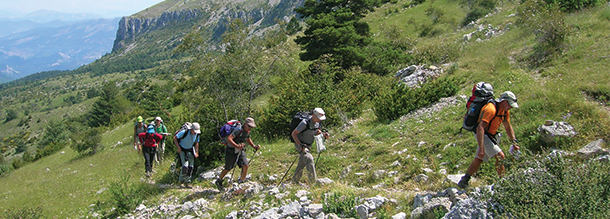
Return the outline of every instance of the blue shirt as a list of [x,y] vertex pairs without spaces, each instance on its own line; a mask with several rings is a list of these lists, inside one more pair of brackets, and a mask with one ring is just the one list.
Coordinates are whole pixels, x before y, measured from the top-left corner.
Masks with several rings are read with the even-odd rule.
[[194,135],[191,134],[190,130],[182,130],[176,134],[176,138],[180,139],[181,138],[186,134],[187,136],[186,135],[183,139],[179,140],[179,144],[182,148],[186,149],[190,149],[193,148],[194,144],[200,141],[199,137],[200,136],[196,134]]

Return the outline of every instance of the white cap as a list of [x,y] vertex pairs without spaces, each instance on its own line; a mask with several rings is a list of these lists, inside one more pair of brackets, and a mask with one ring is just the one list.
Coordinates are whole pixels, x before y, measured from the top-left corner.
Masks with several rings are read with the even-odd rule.
[[156,116],[155,121],[159,120],[158,121],[162,122],[164,121],[160,118],[162,117],[157,117]]
[[316,117],[321,120],[325,120],[326,119],[324,110],[321,108],[315,108],[313,112]]
[[503,101],[507,101],[512,108],[517,108],[519,107],[517,103],[517,99],[514,93],[510,91],[505,91],[507,92],[502,93],[499,99],[499,102]]
[[199,134],[201,133],[200,129],[200,125],[197,123],[192,123],[192,131],[193,129],[195,133]]

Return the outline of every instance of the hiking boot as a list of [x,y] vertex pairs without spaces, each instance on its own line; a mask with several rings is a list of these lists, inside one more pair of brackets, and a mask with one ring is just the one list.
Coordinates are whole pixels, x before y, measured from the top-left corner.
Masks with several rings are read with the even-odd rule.
[[238,184],[241,184],[247,182],[244,180],[238,180]]
[[459,188],[464,189],[468,186],[470,178],[470,175],[466,174],[467,175],[464,175],[458,183],[459,184],[457,184]]
[[219,191],[224,192],[223,183],[224,180],[220,179],[217,179],[215,182],[216,185]]
[[152,174],[150,174],[152,173],[147,171],[145,174],[147,178],[150,178]]

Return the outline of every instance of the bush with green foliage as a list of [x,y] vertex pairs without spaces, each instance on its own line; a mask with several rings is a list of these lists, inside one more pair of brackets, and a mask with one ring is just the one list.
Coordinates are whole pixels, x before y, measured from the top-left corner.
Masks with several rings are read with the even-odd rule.
[[607,210],[610,206],[610,175],[606,174],[610,171],[610,163],[597,160],[581,161],[572,157],[564,157],[559,153],[555,152],[547,155],[543,160],[537,159],[530,156],[522,156],[521,159],[508,175],[494,185],[494,194],[487,193],[485,198],[489,198],[496,204],[495,208],[489,209],[497,215],[519,218],[607,218]]
[[111,218],[115,218],[126,214],[132,211],[148,197],[155,195],[161,192],[161,189],[154,185],[152,185],[142,182],[130,182],[130,178],[127,174],[122,176],[119,180],[111,183],[108,190],[111,194],[110,201],[110,206],[100,206],[99,202],[97,208],[101,208],[108,207],[112,209],[103,217]]
[[482,17],[492,12],[495,8],[497,4],[497,0],[465,0],[461,3],[469,8],[469,11],[466,16],[462,22],[462,26],[466,26],[472,22],[477,20]]
[[294,75],[287,75],[287,78],[277,82],[275,86],[276,94],[269,99],[268,105],[256,113],[259,118],[257,132],[270,139],[278,137],[288,137],[289,133],[288,126],[293,115],[300,111],[309,111],[317,107],[322,107],[326,111],[327,120],[322,123],[328,126],[344,125],[352,118],[358,117],[367,106],[368,101],[372,99],[385,83],[383,79],[375,75],[365,73],[355,70],[346,71],[323,59],[315,62],[306,70]]
[[98,128],[91,128],[91,129],[77,133],[71,136],[72,141],[70,147],[81,155],[92,155],[101,150],[102,146],[101,142],[102,140],[102,136]]
[[18,114],[16,110],[14,109],[6,109],[5,111],[6,115],[5,119],[5,123],[13,120],[17,118],[18,118]]
[[432,65],[437,64],[449,63],[457,60],[460,56],[460,45],[456,43],[450,42],[443,42],[439,43],[421,46],[416,48],[413,53],[413,63],[417,63],[430,64]]
[[533,33],[536,37],[536,44],[533,48],[531,53],[526,60],[532,67],[537,67],[542,66],[557,57],[563,52],[565,45],[565,40],[569,32],[569,28],[563,17],[564,15],[556,5],[547,5],[543,0],[527,0],[518,7],[518,17],[517,24],[525,29],[527,33]]
[[9,173],[12,169],[12,165],[6,164],[0,164],[0,177],[4,175]]
[[66,126],[66,124],[61,121],[50,121],[45,129],[42,138],[38,141],[37,152],[36,150],[35,160],[45,157],[54,153],[64,148],[67,143],[68,145],[68,137],[70,133]]
[[548,1],[544,1],[549,5],[558,5],[561,10],[561,11],[569,13],[584,9],[585,8],[597,5],[598,4],[602,2],[598,0],[550,0]]
[[38,206],[39,207],[31,207],[27,206],[29,207],[24,207],[20,209],[12,209],[6,210],[3,214],[2,218],[9,219],[25,219],[25,218],[29,219],[33,219],[44,218],[44,212],[42,208]]
[[400,81],[388,87],[385,87],[374,100],[374,105],[373,109],[378,120],[385,122],[393,121],[403,115],[407,115],[410,111],[427,106],[441,98],[455,95],[459,89],[460,85],[457,79],[449,77],[442,77],[422,85],[421,88],[410,88]]
[[390,74],[398,70],[399,67],[409,63],[413,63],[413,59],[412,55],[407,52],[407,48],[393,43],[387,42],[373,42],[362,50],[369,56],[361,64],[362,69],[367,71],[378,75],[383,76]]
[[327,213],[333,213],[343,218],[347,218],[351,217],[354,218],[358,217],[358,215],[354,208],[358,204],[358,200],[356,196],[352,194],[343,195],[338,192],[334,193],[326,193],[324,199],[323,212]]

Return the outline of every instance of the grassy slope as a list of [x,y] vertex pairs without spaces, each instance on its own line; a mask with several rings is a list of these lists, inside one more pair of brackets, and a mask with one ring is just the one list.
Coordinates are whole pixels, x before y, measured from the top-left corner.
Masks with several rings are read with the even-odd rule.
[[[69,148],[65,148],[63,153],[57,153],[30,164],[18,170],[11,172],[9,176],[1,178],[2,190],[0,202],[0,212],[13,208],[20,209],[25,206],[42,207],[45,216],[64,218],[87,214],[88,206],[98,200],[107,200],[108,192],[103,190],[108,189],[110,183],[116,181],[124,174],[132,175],[132,179],[138,179],[143,171],[143,163],[140,156],[132,149],[130,137],[132,133],[131,126],[124,125],[114,130],[107,132],[103,141],[105,150],[98,154],[90,157],[79,157],[77,153]],[[117,145],[118,141],[128,143]]]
[[[473,83],[483,80],[493,83],[497,91],[512,90],[517,94],[521,108],[513,111],[513,122],[519,138],[528,138],[530,131],[547,119],[561,120],[568,110],[576,114],[567,120],[581,133],[572,149],[583,145],[592,140],[609,136],[608,110],[584,97],[579,90],[583,87],[608,86],[610,80],[607,76],[608,62],[604,60],[608,53],[610,22],[602,16],[609,13],[609,6],[600,6],[594,9],[567,16],[567,22],[577,29],[568,38],[568,47],[565,55],[541,71],[534,71],[523,68],[512,60],[534,44],[534,38],[515,28],[502,36],[481,42],[471,42],[463,46],[462,55],[458,62],[459,70],[452,76],[465,78],[464,90],[460,94],[467,94]],[[464,106],[453,106],[428,117],[395,121],[389,124],[378,124],[372,111],[368,111],[349,128],[332,130],[332,137],[327,143],[328,151],[323,153],[318,164],[318,176],[334,179],[336,184],[312,188],[314,202],[321,203],[321,195],[327,191],[338,191],[372,196],[379,194],[398,199],[400,203],[390,209],[388,213],[410,212],[410,202],[414,190],[439,189],[454,186],[443,182],[443,176],[437,173],[441,169],[446,169],[451,175],[465,170],[472,157],[475,143],[470,134],[458,133]],[[0,210],[27,204],[43,206],[47,216],[64,215],[78,217],[87,211],[87,206],[105,198],[106,192],[95,194],[127,171],[137,179],[143,168],[141,158],[132,151],[130,145],[120,145],[114,149],[108,148],[131,135],[129,127],[123,126],[117,130],[105,135],[104,143],[106,150],[95,156],[77,159],[75,153],[66,148],[66,154],[56,154],[12,172],[10,176],[1,178],[0,183],[3,188]],[[295,157],[291,144],[286,139],[268,143],[260,142],[264,148],[249,171],[256,180],[269,184],[268,175],[277,174],[281,177]],[[401,7],[401,2],[393,5],[386,5],[367,18],[374,32],[382,24],[392,24],[404,28],[408,37],[417,38],[417,26],[404,21],[413,16],[420,20],[428,3],[409,9],[403,9],[399,15],[384,16],[384,10],[388,7]],[[514,13],[514,2],[504,4],[498,14],[483,20],[484,23],[502,27],[514,18],[507,15]],[[455,32],[448,31],[440,37],[419,39],[423,45],[441,41],[456,41],[473,29],[460,29]],[[492,163],[482,165],[480,179],[475,185],[493,182],[495,175]],[[416,183],[409,179],[422,172],[423,167],[431,168],[435,173],[430,174],[431,183]],[[393,177],[372,178],[373,171],[382,170],[396,170],[401,180],[396,183]],[[434,6],[455,8],[456,4],[452,1],[435,1]],[[367,188],[382,182],[386,184],[385,190],[359,189],[351,186]],[[339,174],[349,165],[353,171],[341,179]],[[447,14],[457,19],[462,16],[458,10]],[[399,161],[403,167],[388,167],[393,161]],[[210,182],[200,182],[199,186],[210,187]],[[505,138],[501,148],[506,150],[508,146]],[[355,176],[356,172],[366,173],[361,177]],[[395,153],[406,149],[406,153],[400,155]],[[226,207],[223,213],[237,207]],[[166,195],[180,192],[166,191]],[[443,149],[450,144],[456,146]],[[219,201],[218,206],[226,204]]]

